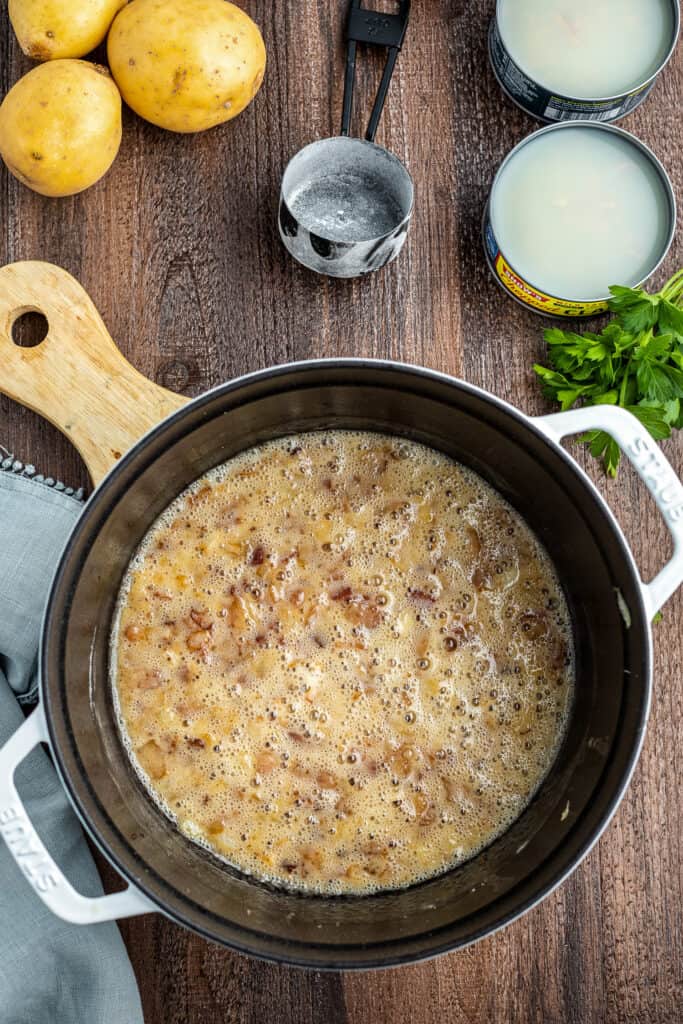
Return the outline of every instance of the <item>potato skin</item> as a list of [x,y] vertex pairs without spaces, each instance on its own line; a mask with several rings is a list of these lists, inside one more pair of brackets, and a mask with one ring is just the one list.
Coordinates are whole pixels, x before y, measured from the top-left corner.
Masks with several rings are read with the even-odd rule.
[[11,22],[23,52],[32,59],[42,61],[57,59],[84,57],[103,41],[115,16],[128,0],[9,0],[8,10]]
[[251,102],[262,82],[266,61],[265,45],[259,29],[244,11],[226,0],[131,0],[116,17],[108,37],[108,58],[112,73],[126,103],[143,118],[163,128],[180,133],[191,133],[208,129],[235,117]]
[[106,69],[81,60],[55,60],[35,67],[15,84],[0,106],[0,154],[12,174],[31,189],[45,196],[65,196],[77,193],[91,186],[107,172],[118,152],[122,131],[120,94]]

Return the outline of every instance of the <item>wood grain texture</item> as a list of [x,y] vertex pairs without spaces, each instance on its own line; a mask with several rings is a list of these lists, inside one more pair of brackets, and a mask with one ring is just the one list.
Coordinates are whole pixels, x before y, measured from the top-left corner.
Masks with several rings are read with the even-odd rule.
[[[322,281],[297,267],[281,249],[275,226],[279,180],[287,160],[301,145],[338,129],[341,101],[343,0],[239,0],[263,27],[271,59],[265,85],[255,104],[231,125],[194,138],[167,135],[127,113],[122,153],[105,181],[78,198],[53,202],[31,194],[0,170],[0,262],[41,258],[61,264],[84,284],[120,347],[138,370],[165,386],[193,395],[238,373],[291,359],[339,355],[385,356],[437,367],[487,388],[531,413],[547,409],[529,368],[542,353],[541,321],[504,297],[486,271],[480,244],[481,213],[495,169],[505,153],[535,125],[502,96],[488,67],[485,41],[493,0],[427,0],[413,4],[412,22],[378,138],[407,162],[417,182],[416,216],[405,251],[387,271],[359,282]],[[262,965],[207,944],[156,916],[121,926],[142,990],[147,1024],[424,1024],[436,1020],[451,1024],[679,1024],[683,1016],[683,762],[681,693],[683,597],[679,592],[656,631],[655,700],[645,749],[631,788],[607,834],[566,884],[518,923],[472,948],[425,965],[359,976],[321,975]],[[578,454],[617,512],[646,577],[653,576],[668,551],[666,530],[634,474],[627,470],[607,484],[595,464]],[[648,101],[624,125],[653,147],[670,171],[680,200],[683,196],[680,116],[683,65],[676,57]],[[85,471],[67,441],[37,417],[0,397],[0,443],[72,484],[86,483]],[[0,87],[4,91],[29,66],[12,38],[4,12],[0,16]],[[356,125],[360,128],[378,79],[381,58],[364,54],[360,66]],[[680,236],[657,280],[683,263]],[[683,473],[681,438],[667,443],[665,451]]]

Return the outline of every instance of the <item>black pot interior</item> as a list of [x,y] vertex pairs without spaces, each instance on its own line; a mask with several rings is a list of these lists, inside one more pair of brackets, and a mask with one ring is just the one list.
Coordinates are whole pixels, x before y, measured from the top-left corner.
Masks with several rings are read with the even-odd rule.
[[[534,903],[572,869],[600,831],[622,794],[639,748],[649,699],[649,632],[630,555],[608,514],[566,457],[530,428],[524,418],[482,393],[439,376],[386,364],[350,362],[285,367],[219,388],[191,404],[137,446],[92,498],[64,557],[54,585],[43,646],[43,687],[54,752],[65,783],[87,826],[110,859],[171,916],[208,937],[258,955],[321,967],[359,967],[404,962],[467,943],[503,924]],[[474,860],[434,880],[403,891],[370,897],[307,897],[274,890],[229,869],[184,837],[150,802],[130,766],[118,735],[107,672],[109,628],[118,586],[133,551],[157,515],[196,477],[248,446],[292,432],[326,427],[367,429],[408,436],[439,449],[479,472],[526,517],[558,567],[572,610],[578,659],[577,698],[564,748],[535,800],[508,832]],[[631,626],[627,630],[616,599],[617,587],[631,611]]]

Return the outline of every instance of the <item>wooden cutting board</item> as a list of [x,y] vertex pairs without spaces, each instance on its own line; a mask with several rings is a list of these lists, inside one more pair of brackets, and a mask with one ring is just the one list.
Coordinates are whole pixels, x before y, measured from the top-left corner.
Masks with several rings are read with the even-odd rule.
[[[120,354],[90,297],[72,276],[55,265],[39,261],[21,261],[0,268],[0,392],[44,417],[57,427],[79,451],[95,485],[142,435],[188,401],[145,378]],[[47,332],[38,345],[23,347],[14,341],[27,314]]]

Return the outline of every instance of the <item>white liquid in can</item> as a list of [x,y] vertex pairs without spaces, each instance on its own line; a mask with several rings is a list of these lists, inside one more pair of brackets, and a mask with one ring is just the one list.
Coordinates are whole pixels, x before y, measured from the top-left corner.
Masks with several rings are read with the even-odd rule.
[[665,250],[670,228],[670,209],[665,186],[654,164],[632,141],[612,131],[576,125],[543,133],[514,152],[499,176],[491,200],[491,225],[501,252],[521,277],[548,294],[576,301],[595,301],[608,295],[611,284],[634,285],[646,279],[655,268]]
[[534,80],[552,92],[577,99],[595,99],[625,94],[639,86],[658,70],[671,45],[674,28],[673,6],[669,0],[505,0],[499,5],[498,20],[502,40],[516,64]]

